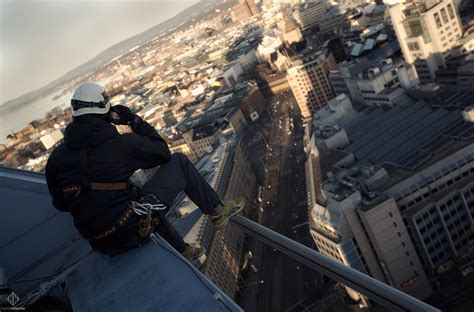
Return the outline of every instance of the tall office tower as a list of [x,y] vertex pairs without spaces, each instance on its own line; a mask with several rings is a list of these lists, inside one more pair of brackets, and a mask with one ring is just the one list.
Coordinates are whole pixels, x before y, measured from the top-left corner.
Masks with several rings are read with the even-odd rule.
[[232,8],[232,12],[233,20],[236,21],[245,21],[249,19],[251,17],[258,14],[259,12],[254,0],[246,0],[236,5]]
[[300,28],[304,31],[308,30],[315,27],[319,25],[319,21],[324,15],[327,10],[330,6],[327,1],[318,1],[316,2],[310,2],[301,4],[296,6],[292,14],[297,23],[298,23]]
[[[184,238],[186,242],[203,246],[207,251],[205,257],[200,258],[202,264],[200,267],[201,271],[229,296],[234,297],[237,288],[240,269],[240,263],[243,245],[244,233],[233,226],[227,226],[220,231],[216,231],[207,215],[200,214],[189,223],[190,228]],[[242,140],[238,141],[234,139],[227,141],[223,137],[213,153],[200,159],[196,166],[200,173],[216,191],[221,198],[244,198],[247,203],[252,203],[257,195],[257,180],[250,164],[247,147]],[[175,202],[168,215],[171,222],[186,218],[197,209],[196,205],[182,193]],[[252,211],[248,208],[242,212],[245,216]]]
[[248,20],[252,15],[249,8],[248,7],[245,2],[244,3],[240,3],[236,5],[232,8],[232,17],[233,21],[240,22],[242,22]]
[[[240,263],[243,245],[244,233],[235,227],[228,226],[220,231],[215,231],[207,255],[206,262],[203,267],[203,272],[226,293],[233,298],[237,288],[240,269]],[[228,154],[224,153],[222,157],[226,159],[226,164],[217,177],[213,178],[219,184],[216,188],[221,198],[244,198],[247,203],[252,203],[255,199],[257,195],[257,180],[250,164],[247,151],[244,142],[240,141],[233,147],[229,147]],[[247,209],[244,214],[248,213]],[[222,193],[218,191],[222,189]]]
[[[468,121],[467,115],[469,100],[462,101],[468,94],[444,100],[431,107],[421,101],[402,107],[368,109],[362,113],[351,109],[344,96],[340,96],[316,113],[314,123],[317,128],[307,149],[306,176],[309,203],[311,234],[319,251],[326,255],[420,299],[426,298],[442,283],[446,283],[443,274],[449,266],[466,274],[474,269],[472,251],[474,236],[473,224],[474,204],[474,145],[473,141],[474,125]],[[456,286],[463,285],[461,280],[451,281]],[[441,107],[449,105],[449,110]]]
[[335,67],[335,61],[332,53],[325,51],[319,51],[309,56],[300,58],[292,62],[292,66],[287,71],[287,79],[299,106],[303,117],[306,118],[311,117],[314,112],[326,105],[328,101],[335,97],[327,76],[328,72]]
[[441,67],[445,67],[446,58],[450,55],[450,49],[457,45],[459,39],[462,35],[462,28],[461,21],[458,14],[454,0],[429,0],[425,1],[417,0],[413,0],[405,3],[398,4],[390,8],[390,13],[395,30],[404,55],[407,62],[415,65],[421,82],[432,82],[435,78],[435,71]]
[[245,0],[244,2],[246,3],[249,8],[252,15],[253,17],[253,15],[257,15],[259,12],[258,8],[254,0]]

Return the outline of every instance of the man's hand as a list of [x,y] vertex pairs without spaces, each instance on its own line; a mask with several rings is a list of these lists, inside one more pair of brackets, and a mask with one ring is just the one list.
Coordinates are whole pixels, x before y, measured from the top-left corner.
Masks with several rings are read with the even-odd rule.
[[128,125],[133,126],[133,124],[135,120],[138,116],[132,112],[129,108],[123,105],[116,105],[111,107],[111,112],[117,114],[119,118],[118,119],[114,118],[112,118],[112,122],[117,125]]

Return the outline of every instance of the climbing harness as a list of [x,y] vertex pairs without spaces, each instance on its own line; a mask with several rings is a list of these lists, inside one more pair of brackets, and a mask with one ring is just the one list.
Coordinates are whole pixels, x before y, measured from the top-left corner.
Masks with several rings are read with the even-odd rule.
[[[137,222],[138,230],[138,235],[142,238],[147,238],[154,230],[155,226],[160,223],[160,219],[158,211],[166,210],[168,206],[158,200],[154,194],[147,194],[139,197],[139,200],[132,200],[127,208],[120,218],[111,226],[102,232],[92,238],[92,241],[97,241],[108,237],[116,233],[127,224],[135,213],[140,218]],[[76,185],[70,185],[63,187],[64,196],[71,196],[78,197],[82,192],[95,191],[114,191],[130,189],[133,193],[134,186],[126,182],[100,183],[90,181],[90,168],[88,158],[89,149],[83,147],[80,151],[80,163],[79,170],[81,182]]]
[[[160,223],[160,218],[158,214],[153,212],[166,210],[168,206],[158,200],[154,194],[147,194],[146,197],[142,197],[137,201],[132,201],[124,213],[113,225],[94,237],[92,240],[100,240],[110,236],[120,230],[129,220],[134,213],[141,217],[138,221],[138,233],[142,238],[146,238],[154,231],[154,227]],[[154,203],[151,203],[146,200],[152,198]]]
[[[147,197],[151,197],[155,203],[153,204],[149,202],[141,202],[132,201],[131,206],[132,210],[139,216],[143,216],[138,223],[138,233],[140,237],[145,238],[149,236],[154,230],[155,225],[159,224],[160,220],[158,215],[154,216],[153,212],[156,211],[166,210],[168,206],[158,200],[154,194],[147,194]],[[140,200],[145,201],[147,199],[143,197]]]
[[107,182],[109,183],[91,182],[90,179],[90,168],[88,158],[89,148],[81,148],[79,153],[80,155],[80,159],[79,172],[81,180],[80,184],[68,185],[64,186],[63,189],[64,196],[66,197],[70,196],[77,197],[83,192],[91,191],[114,191],[125,190],[129,188],[130,186],[128,182]]

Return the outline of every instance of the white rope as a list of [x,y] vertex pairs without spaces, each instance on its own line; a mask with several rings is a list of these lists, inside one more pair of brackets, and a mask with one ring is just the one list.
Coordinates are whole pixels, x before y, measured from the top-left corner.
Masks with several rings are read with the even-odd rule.
[[167,205],[163,203],[159,202],[155,196],[151,194],[150,196],[156,200],[157,204],[145,203],[140,203],[133,201],[131,202],[131,206],[133,210],[136,214],[141,216],[149,214],[152,211],[166,210],[167,209]]
[[54,276],[51,280],[40,284],[36,289],[32,291],[20,301],[19,306],[23,306],[30,305],[36,302],[40,298],[49,293],[50,290],[56,286],[64,282],[69,275],[71,273],[80,265],[82,261],[90,255],[92,252],[91,250],[84,255],[72,264],[64,269],[63,271]]

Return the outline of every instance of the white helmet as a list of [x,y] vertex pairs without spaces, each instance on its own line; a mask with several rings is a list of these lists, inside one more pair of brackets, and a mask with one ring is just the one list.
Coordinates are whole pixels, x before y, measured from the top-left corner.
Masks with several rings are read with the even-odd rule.
[[71,99],[72,113],[73,116],[80,116],[86,114],[105,114],[109,112],[110,108],[110,103],[105,91],[104,87],[96,83],[87,82],[80,85],[75,91]]

